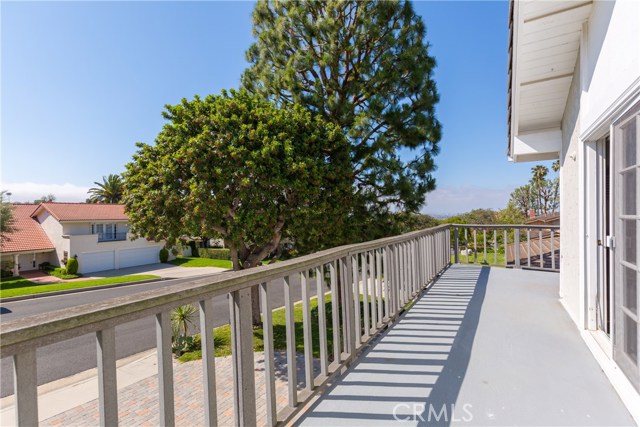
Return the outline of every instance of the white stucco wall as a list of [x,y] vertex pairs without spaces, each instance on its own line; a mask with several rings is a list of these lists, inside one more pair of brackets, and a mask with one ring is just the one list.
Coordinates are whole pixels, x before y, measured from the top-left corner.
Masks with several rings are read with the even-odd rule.
[[[91,253],[109,251],[114,251],[115,263],[115,269],[120,268],[120,251],[125,249],[148,248],[155,248],[159,252],[165,243],[151,241],[141,238],[134,240],[98,242],[98,234],[88,235],[73,235],[69,236],[70,246],[70,256],[78,255],[81,257],[83,253]],[[83,273],[83,268],[81,264],[78,272]],[[80,259],[78,263],[82,264]]]
[[620,96],[636,82],[640,76],[640,7],[640,2],[635,0],[619,0],[614,2],[610,1],[598,1],[594,2],[586,33],[583,35],[586,48],[582,53],[585,67],[583,75],[586,96],[581,107],[581,129],[587,129],[599,118],[604,115]]
[[68,251],[70,256],[71,256],[69,244],[69,240],[64,238],[63,237],[63,226],[52,216],[44,209],[37,217],[43,229],[56,249],[56,255],[54,260],[48,261],[59,267],[64,256],[64,251]]
[[580,67],[577,66],[573,81],[571,86],[562,122],[562,147],[560,155],[560,214],[561,236],[560,279],[560,296],[565,307],[574,321],[580,325],[580,265],[579,226],[580,220],[579,197],[579,165],[581,154],[579,148],[579,139],[580,123],[579,119],[580,99]]

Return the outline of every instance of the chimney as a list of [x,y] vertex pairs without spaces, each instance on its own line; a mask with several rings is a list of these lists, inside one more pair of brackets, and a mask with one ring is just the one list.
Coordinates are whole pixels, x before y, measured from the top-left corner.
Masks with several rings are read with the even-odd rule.
[[535,217],[535,211],[534,209],[530,209],[528,215],[529,218],[531,218]]

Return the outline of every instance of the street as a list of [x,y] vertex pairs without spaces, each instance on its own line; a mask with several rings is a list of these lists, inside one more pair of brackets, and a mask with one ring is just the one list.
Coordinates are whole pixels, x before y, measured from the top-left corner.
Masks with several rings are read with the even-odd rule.
[[[185,282],[190,279],[176,279],[102,290],[88,291],[78,293],[5,303],[0,304],[0,321],[4,322],[32,315],[48,312],[136,293],[151,289]],[[96,367],[96,351],[95,334],[90,334],[40,348],[37,352],[38,385],[43,384]],[[116,355],[120,359],[155,347],[155,320],[152,316],[121,325],[116,328]],[[0,398],[13,394],[13,367],[11,358],[2,358],[0,362]],[[229,306],[226,296],[214,297],[214,327],[229,323]],[[284,303],[283,280],[272,282],[272,308],[281,307]],[[295,275],[292,281],[295,301],[299,301],[301,297],[298,275]],[[200,332],[197,324],[193,329],[193,333]],[[315,296],[315,280],[311,293]]]

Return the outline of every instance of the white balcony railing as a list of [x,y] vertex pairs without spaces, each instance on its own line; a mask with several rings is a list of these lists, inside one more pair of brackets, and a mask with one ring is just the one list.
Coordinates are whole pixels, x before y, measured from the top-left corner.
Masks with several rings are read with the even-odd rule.
[[[450,226],[446,225],[403,235],[354,245],[343,246],[287,261],[239,272],[231,272],[198,278],[178,284],[128,296],[30,317],[4,323],[0,335],[0,357],[13,357],[17,425],[38,425],[37,368],[36,350],[41,347],[90,333],[96,337],[101,425],[118,425],[118,405],[115,346],[115,329],[118,325],[149,316],[155,316],[158,365],[159,425],[172,426],[175,421],[170,309],[198,300],[202,341],[205,425],[217,425],[217,401],[215,383],[215,358],[213,348],[213,297],[228,294],[232,335],[232,351],[235,425],[274,425],[288,420],[328,381],[357,358],[362,346],[393,322],[410,302],[450,264]],[[262,307],[269,307],[273,280],[284,280],[287,351],[288,405],[277,413],[276,407],[273,327],[271,310],[263,311],[263,329],[267,412],[265,420],[256,420],[256,398],[251,313],[251,287],[259,285]],[[291,278],[300,276],[303,316],[305,390],[297,391],[295,323],[292,288],[297,281]],[[323,304],[318,304],[318,330],[312,331],[310,304],[310,285],[315,276],[318,295],[323,295],[328,283],[331,296],[333,347],[328,349],[327,328],[328,317]],[[320,373],[314,377],[312,334],[320,334]]]
[[537,226],[533,225],[490,225],[486,224],[478,225],[454,224],[452,244],[454,263],[480,264],[518,268],[525,268],[555,271],[560,271],[560,225]]

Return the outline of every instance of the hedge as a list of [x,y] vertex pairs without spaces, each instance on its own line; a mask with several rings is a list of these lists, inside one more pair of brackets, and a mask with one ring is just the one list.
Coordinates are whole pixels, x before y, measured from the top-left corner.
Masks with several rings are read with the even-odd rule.
[[197,252],[197,256],[204,258],[216,259],[223,260],[231,260],[230,253],[229,249],[223,248],[198,248]]

